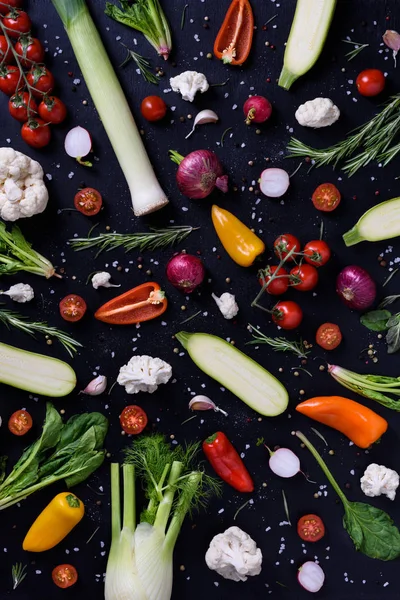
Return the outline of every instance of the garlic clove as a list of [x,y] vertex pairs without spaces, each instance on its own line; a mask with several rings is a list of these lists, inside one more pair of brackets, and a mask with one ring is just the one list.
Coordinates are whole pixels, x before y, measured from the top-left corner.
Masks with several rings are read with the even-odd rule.
[[192,129],[186,137],[187,140],[193,133],[197,125],[201,125],[209,123],[216,123],[219,119],[218,115],[213,111],[209,109],[206,109],[201,111],[196,115]]
[[397,31],[393,30],[386,30],[383,36],[383,40],[387,47],[393,51],[393,57],[396,68],[396,60],[397,54],[400,49],[400,35]]
[[97,396],[102,394],[105,390],[107,386],[107,376],[100,375],[88,383],[85,389],[80,392],[81,393],[92,396]]
[[214,402],[211,399],[204,395],[198,395],[193,397],[189,403],[189,410],[198,410],[203,411],[210,410],[214,410],[214,412],[221,412],[224,416],[228,416],[228,413],[216,406]]

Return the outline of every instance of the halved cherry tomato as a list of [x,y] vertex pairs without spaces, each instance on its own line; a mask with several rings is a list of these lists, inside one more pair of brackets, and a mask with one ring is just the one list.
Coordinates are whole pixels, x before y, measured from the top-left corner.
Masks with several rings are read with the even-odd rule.
[[22,436],[26,434],[32,427],[33,423],[31,415],[25,410],[18,410],[11,415],[8,422],[8,428],[11,433],[17,436]]
[[9,101],[9,111],[12,117],[21,122],[25,122],[26,121],[37,112],[37,105],[34,99],[29,97],[29,92],[18,92],[12,96]]
[[54,568],[52,572],[52,578],[54,583],[60,588],[65,589],[70,587],[76,583],[78,579],[78,575],[77,571],[75,567],[69,564],[63,564]]
[[112,324],[122,325],[139,323],[150,320],[162,315],[166,311],[168,303],[164,293],[156,282],[148,282],[140,285],[102,305],[96,312],[94,316],[101,321]]
[[[287,290],[289,286],[289,275],[287,271],[282,266],[277,272],[278,266],[267,266],[266,268],[259,272],[259,276],[261,273],[265,279],[266,283],[270,282],[266,290],[268,294],[275,295],[280,295],[284,294]],[[265,281],[260,276],[259,281],[260,285],[263,286]],[[271,280],[272,274],[276,274],[276,278]]]
[[49,94],[53,90],[55,83],[54,77],[51,72],[43,65],[34,65],[31,69],[27,74],[26,77],[29,84],[33,88],[31,93],[37,97],[42,98],[44,94]]
[[43,119],[35,118],[34,119],[30,119],[25,123],[23,125],[21,129],[21,135],[24,141],[29,145],[36,148],[41,148],[45,146],[50,142],[51,138],[51,131],[49,125],[42,120]]
[[[294,235],[290,234],[283,234],[278,237],[275,241],[273,245],[276,256],[280,259],[286,258],[287,254],[293,249],[295,253],[300,252],[301,246],[300,241]],[[293,261],[296,258],[292,255],[289,259],[289,261]]]
[[366,97],[372,97],[377,95],[381,93],[385,87],[386,79],[383,72],[377,69],[368,69],[363,71],[357,76],[356,83],[357,88],[360,94]]
[[148,121],[153,122],[158,121],[165,117],[167,110],[167,106],[163,99],[158,96],[155,95],[144,98],[141,104],[141,112],[144,118]]
[[318,186],[314,192],[312,196],[312,201],[315,208],[323,212],[330,212],[334,210],[339,206],[341,199],[341,195],[339,191],[336,186],[330,183],[325,183]]
[[29,36],[21,36],[15,45],[15,50],[17,54],[21,57],[20,61],[23,66],[29,68],[35,63],[43,63],[45,56],[45,52],[43,47],[39,39]]
[[318,267],[325,265],[329,260],[331,256],[331,251],[328,245],[325,241],[321,240],[313,240],[306,244],[303,250],[305,261],[313,266]]
[[0,15],[6,15],[10,10],[10,8],[19,8],[23,5],[23,0],[4,0],[4,4],[3,0],[0,3]]
[[69,322],[76,322],[82,319],[86,312],[87,308],[86,302],[83,298],[75,294],[71,294],[66,296],[60,301],[59,306],[60,314],[63,319]]
[[58,124],[62,123],[65,119],[67,115],[67,110],[65,104],[58,97],[52,96],[45,96],[40,104],[38,109],[40,117],[46,122],[54,124]]
[[290,273],[291,277],[291,284],[296,290],[303,291],[309,291],[315,288],[318,282],[319,277],[316,268],[308,264],[302,264],[291,269]]
[[29,32],[31,28],[31,21],[28,14],[24,11],[14,8],[13,8],[3,17],[3,25],[7,28],[7,32],[10,38],[19,38],[23,34],[25,34]]
[[323,538],[325,534],[325,527],[323,522],[320,517],[314,514],[307,514],[300,518],[297,525],[297,530],[298,534],[302,540],[312,542],[316,542]]
[[9,65],[0,66],[0,90],[10,97],[12,95],[23,86],[19,70],[17,66]]
[[232,0],[220,29],[217,35],[214,45],[214,52],[215,56],[224,62],[233,65],[242,65],[248,57],[252,44],[254,29],[254,19],[252,9],[248,0]]
[[296,302],[290,301],[280,301],[274,306],[272,314],[272,318],[273,322],[282,328],[286,330],[290,330],[298,327],[302,321],[303,317],[303,313],[301,308]]
[[[14,57],[11,50],[6,38],[4,35],[0,35],[0,63],[1,65],[5,65],[10,64],[14,62]],[[0,12],[1,10],[1,4],[0,6]]]
[[122,428],[125,433],[136,435],[141,433],[145,428],[148,422],[147,415],[143,409],[136,405],[131,405],[126,407],[125,407],[120,416],[120,423]]
[[318,329],[316,333],[316,341],[319,346],[326,350],[333,350],[337,348],[340,344],[342,340],[342,334],[340,329],[338,325],[331,323],[323,323]]
[[93,188],[88,187],[81,190],[77,192],[74,198],[74,204],[75,208],[86,216],[93,216],[99,213],[101,209],[103,202],[101,194],[97,190]]

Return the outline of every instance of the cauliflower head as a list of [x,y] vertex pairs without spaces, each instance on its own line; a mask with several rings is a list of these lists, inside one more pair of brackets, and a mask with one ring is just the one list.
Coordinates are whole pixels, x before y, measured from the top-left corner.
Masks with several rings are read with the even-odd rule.
[[128,394],[135,394],[139,392],[145,392],[152,393],[156,391],[159,385],[168,382],[172,375],[172,367],[167,363],[159,358],[154,358],[147,355],[133,356],[127,364],[121,367],[117,380],[119,384],[125,386],[125,389]]
[[360,480],[362,490],[366,496],[373,497],[382,495],[386,495],[389,499],[394,500],[396,495],[396,491],[399,484],[399,476],[397,472],[382,465],[379,465],[375,463],[371,463],[367,468]]
[[204,74],[194,71],[185,71],[179,75],[170,79],[170,84],[173,91],[181,94],[183,99],[190,102],[193,102],[195,96],[198,91],[202,93],[206,92],[209,88],[209,84]]
[[299,124],[306,127],[319,128],[330,126],[338,120],[340,116],[340,109],[328,98],[322,98],[318,97],[299,106],[295,114],[295,117]]
[[258,575],[261,571],[262,559],[262,552],[256,545],[255,541],[245,532],[236,526],[232,526],[223,533],[215,536],[212,540],[205,556],[207,566],[212,570],[214,570],[225,578],[235,581],[246,581],[248,576]]
[[214,294],[212,296],[224,318],[229,320],[235,317],[239,313],[239,308],[234,295],[228,292],[225,292],[219,297]]
[[43,170],[40,164],[26,155],[9,147],[4,147],[0,149],[0,218],[6,221],[15,221],[20,218],[31,217],[44,211],[48,202],[48,192],[43,180],[44,174]]
[[30,302],[34,297],[34,289],[28,284],[20,283],[14,285],[10,287],[8,291],[2,292],[1,293],[8,296],[13,300],[17,302],[22,303]]

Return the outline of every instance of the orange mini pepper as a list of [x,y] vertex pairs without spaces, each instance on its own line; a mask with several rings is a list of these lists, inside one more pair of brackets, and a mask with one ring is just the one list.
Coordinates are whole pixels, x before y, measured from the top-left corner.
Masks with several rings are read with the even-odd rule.
[[251,266],[256,258],[265,251],[265,245],[263,241],[235,216],[231,213],[214,205],[212,208],[212,220],[217,234],[225,250],[234,261],[241,266],[246,267]]
[[388,425],[387,421],[370,409],[359,403],[343,397],[337,396],[324,396],[320,397],[315,397],[303,402],[296,407],[297,411],[315,420],[331,427],[339,431],[345,435],[358,446],[361,448],[367,448],[379,439],[387,429]]
[[233,0],[226,14],[225,18],[216,38],[214,45],[214,52],[215,56],[224,62],[233,65],[242,65],[248,57],[251,49],[254,29],[254,19],[252,9],[248,0]]

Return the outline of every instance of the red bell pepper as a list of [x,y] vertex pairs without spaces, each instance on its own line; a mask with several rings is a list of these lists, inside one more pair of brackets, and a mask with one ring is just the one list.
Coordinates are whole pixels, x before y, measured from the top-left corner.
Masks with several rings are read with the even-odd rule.
[[223,480],[237,490],[241,492],[251,492],[255,489],[252,479],[239,455],[224,433],[218,432],[204,440],[202,447],[204,452],[215,471],[219,476]]
[[215,56],[224,62],[233,65],[242,65],[248,57],[252,44],[254,28],[254,19],[252,9],[249,0],[232,0],[230,7],[229,7],[222,25],[217,35],[214,45],[214,52]]
[[114,298],[99,308],[94,315],[96,319],[107,323],[121,325],[139,323],[153,319],[163,314],[167,308],[168,303],[164,293],[156,282],[149,282],[138,286],[125,293]]

